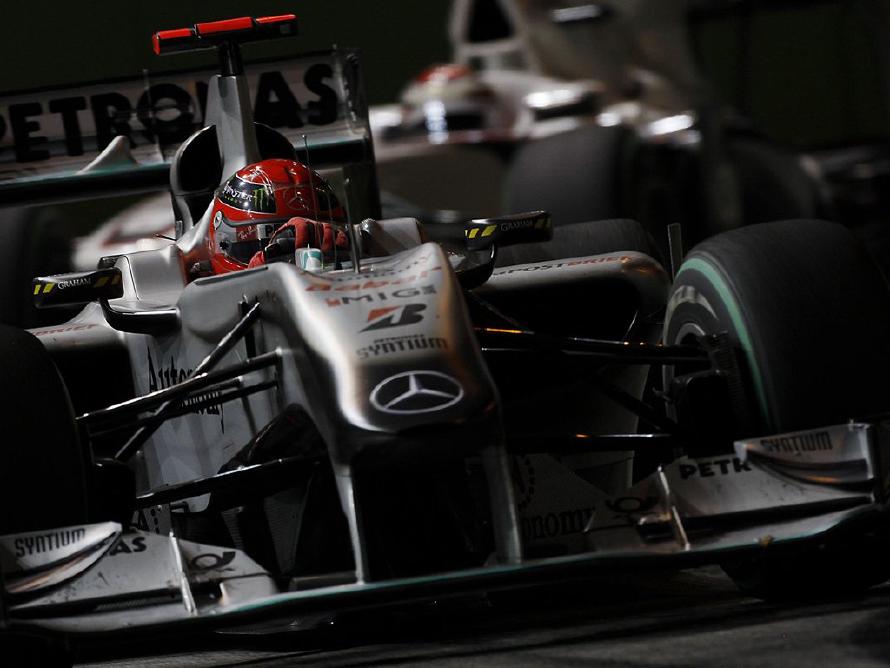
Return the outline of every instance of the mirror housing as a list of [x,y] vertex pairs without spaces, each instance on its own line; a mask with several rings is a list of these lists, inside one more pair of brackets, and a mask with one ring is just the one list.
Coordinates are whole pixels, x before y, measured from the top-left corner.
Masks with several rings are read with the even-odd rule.
[[123,296],[122,273],[117,267],[109,267],[90,272],[80,272],[52,275],[33,279],[33,300],[36,308],[48,308],[71,305],[84,304],[101,299],[115,299]]
[[495,246],[505,246],[522,243],[529,243],[550,241],[553,235],[552,224],[548,211],[533,211],[490,218],[474,219],[467,224],[464,231],[468,250],[482,250]]

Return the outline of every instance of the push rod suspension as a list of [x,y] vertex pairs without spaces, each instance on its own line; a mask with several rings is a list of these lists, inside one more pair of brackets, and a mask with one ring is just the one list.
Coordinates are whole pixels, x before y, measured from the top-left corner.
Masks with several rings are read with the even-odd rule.
[[[122,461],[127,461],[148,439],[165,420],[164,413],[178,399],[182,396],[201,387],[206,387],[227,379],[235,375],[240,375],[276,364],[280,358],[280,354],[277,350],[257,356],[234,367],[216,372],[208,373],[185,380],[179,387],[185,386],[186,393],[181,392],[172,398],[164,401],[154,412],[152,420],[142,425],[118,452],[115,457]],[[194,379],[194,387],[186,385]],[[205,382],[199,383],[202,377]],[[215,382],[206,382],[210,380]]]
[[[270,381],[253,384],[245,387],[241,387],[241,382],[237,379],[229,383],[225,383],[211,386],[199,393],[191,393],[183,399],[178,401],[167,411],[158,417],[168,420],[205,409],[211,406],[219,405],[277,387],[277,381]],[[115,424],[104,428],[100,427],[91,435],[102,436],[126,429],[134,429],[150,422],[156,418],[152,415],[120,424]]]
[[78,422],[92,426],[99,423],[125,419],[135,414],[162,406],[169,401],[171,403],[182,400],[194,393],[214,386],[244,374],[274,365],[280,359],[281,353],[276,350],[265,353],[218,371],[206,372],[198,376],[193,376],[173,386],[99,410],[81,415],[77,418]]

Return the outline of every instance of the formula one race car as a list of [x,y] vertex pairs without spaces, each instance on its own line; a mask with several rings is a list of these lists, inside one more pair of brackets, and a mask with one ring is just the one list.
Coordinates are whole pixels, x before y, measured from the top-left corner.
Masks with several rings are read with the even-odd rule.
[[[617,568],[721,562],[740,584],[766,595],[857,589],[886,579],[886,440],[881,433],[890,358],[890,300],[882,278],[843,228],[818,221],[792,221],[741,229],[706,241],[679,263],[673,284],[634,222],[616,219],[552,229],[545,212],[531,212],[455,226],[373,218],[373,171],[353,60],[336,51],[299,61],[320,76],[312,109],[330,109],[330,122],[297,141],[304,162],[340,164],[342,178],[332,187],[299,162],[292,142],[252,120],[238,42],[294,34],[293,15],[206,23],[154,35],[157,52],[217,48],[223,69],[207,86],[205,121],[176,150],[169,173],[177,224],[175,244],[103,259],[96,271],[35,278],[32,295],[41,306],[87,303],[73,321],[28,332],[0,327],[5,445],[0,480],[0,559],[3,581],[0,623],[7,629],[82,634],[294,620],[303,614],[397,604],[587,576]],[[109,154],[126,149],[114,140],[85,174],[21,178],[3,187],[24,199],[78,188],[77,196],[144,185],[145,166],[128,160],[103,169]],[[293,182],[281,190],[262,164],[278,164]],[[304,213],[280,226],[277,206]]]

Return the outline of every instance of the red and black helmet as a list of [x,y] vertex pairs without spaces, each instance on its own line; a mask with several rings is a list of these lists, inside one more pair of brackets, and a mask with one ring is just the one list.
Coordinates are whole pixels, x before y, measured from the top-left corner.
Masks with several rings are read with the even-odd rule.
[[223,273],[246,268],[253,255],[263,249],[277,229],[294,216],[325,222],[343,222],[345,215],[332,188],[323,178],[299,162],[283,159],[270,159],[249,165],[237,172],[218,189],[213,204],[209,234],[210,256],[213,273]]

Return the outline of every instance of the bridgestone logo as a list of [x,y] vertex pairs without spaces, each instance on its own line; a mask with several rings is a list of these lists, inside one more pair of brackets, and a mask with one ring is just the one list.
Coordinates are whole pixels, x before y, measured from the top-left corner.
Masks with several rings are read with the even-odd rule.
[[73,529],[65,529],[35,536],[20,537],[15,539],[16,557],[23,557],[59,549],[77,543],[85,538],[87,531],[83,528],[75,528]]
[[829,451],[833,449],[833,445],[830,435],[826,430],[821,432],[803,434],[799,435],[764,439],[760,440],[761,446],[774,453]]

